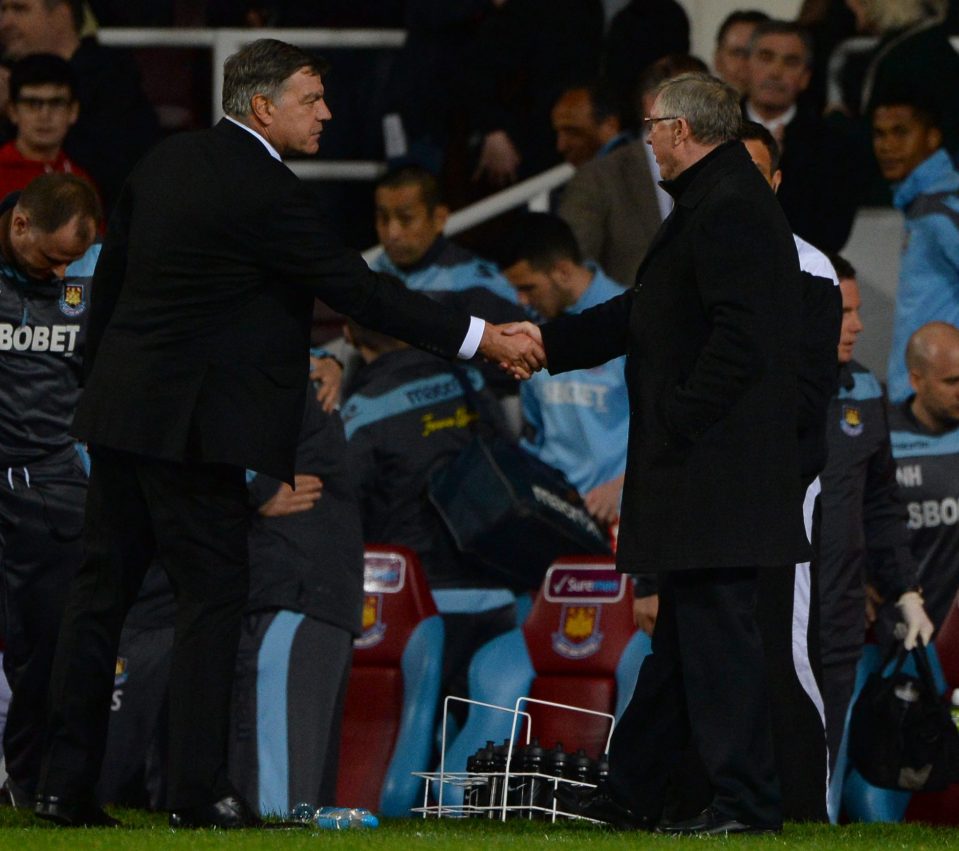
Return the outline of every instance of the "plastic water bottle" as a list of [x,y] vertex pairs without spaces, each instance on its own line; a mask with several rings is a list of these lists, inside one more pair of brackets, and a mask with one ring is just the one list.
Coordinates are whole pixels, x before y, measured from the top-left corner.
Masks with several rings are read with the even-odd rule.
[[360,828],[376,828],[379,824],[378,818],[367,809],[355,808],[321,807],[316,812],[313,820],[318,828],[330,830],[342,830]]
[[316,807],[306,802],[302,802],[295,805],[290,812],[290,819],[297,822],[309,823],[314,820],[316,813]]

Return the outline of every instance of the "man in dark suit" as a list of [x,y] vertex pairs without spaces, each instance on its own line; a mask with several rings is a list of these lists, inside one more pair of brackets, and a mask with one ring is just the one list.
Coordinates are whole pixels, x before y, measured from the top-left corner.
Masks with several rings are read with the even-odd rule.
[[797,432],[800,272],[790,228],[772,192],[736,138],[741,120],[735,91],[715,78],[685,74],[663,84],[646,121],[653,125],[648,139],[676,205],[653,241],[630,291],[593,309],[546,324],[540,328],[550,373],[589,368],[626,353],[631,409],[630,436],[617,558],[620,571],[658,574],[661,602],[651,653],[641,668],[635,692],[613,735],[608,789],[562,802],[577,811],[623,826],[651,828],[661,819],[670,768],[691,742],[702,756],[712,791],[711,805],[693,819],[660,826],[669,833],[722,833],[777,830],[782,826],[781,798],[774,764],[762,646],[754,612],[760,573],[809,559],[803,524]]
[[356,254],[339,245],[316,213],[309,192],[279,160],[284,153],[316,153],[324,121],[332,117],[324,101],[323,65],[304,51],[274,40],[260,40],[239,51],[225,63],[223,105],[227,117],[211,130],[174,136],[156,148],[135,170],[122,191],[96,272],[88,338],[86,386],[73,431],[90,444],[92,468],[84,536],[86,559],[70,591],[51,682],[51,710],[36,814],[67,826],[111,823],[91,798],[102,756],[119,634],[125,614],[154,555],[168,568],[178,609],[171,673],[169,799],[172,826],[238,827],[257,823],[250,810],[234,793],[226,773],[228,713],[239,630],[248,587],[246,467],[292,484],[297,435],[302,421],[313,299],[320,296],[331,308],[443,357],[483,355],[525,376],[542,362],[541,347],[527,338],[517,347],[495,327],[405,289],[394,279],[370,271]]

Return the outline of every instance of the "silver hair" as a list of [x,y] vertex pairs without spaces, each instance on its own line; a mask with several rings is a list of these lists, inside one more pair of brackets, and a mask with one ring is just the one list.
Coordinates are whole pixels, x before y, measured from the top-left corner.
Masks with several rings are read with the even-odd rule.
[[252,98],[258,94],[274,101],[279,97],[287,80],[298,71],[305,67],[321,77],[328,71],[328,64],[323,60],[313,56],[297,47],[275,39],[259,39],[242,48],[228,58],[224,64],[222,107],[225,114],[237,118],[248,117],[252,111]]
[[865,17],[869,23],[877,32],[882,33],[906,28],[927,20],[943,20],[948,10],[948,0],[861,0]]
[[716,144],[738,138],[742,121],[738,91],[719,79],[705,74],[690,73],[680,75],[664,82],[657,88],[657,98],[663,115],[685,117],[694,139],[703,144]]

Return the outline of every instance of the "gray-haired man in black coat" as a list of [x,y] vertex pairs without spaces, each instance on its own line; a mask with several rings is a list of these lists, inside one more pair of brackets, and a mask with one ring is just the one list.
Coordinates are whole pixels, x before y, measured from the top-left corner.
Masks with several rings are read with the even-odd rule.
[[634,287],[620,297],[576,316],[563,317],[540,328],[550,372],[588,368],[625,353],[631,405],[630,437],[617,560],[620,571],[658,573],[661,603],[650,655],[643,664],[634,694],[613,736],[609,789],[563,804],[622,826],[654,827],[661,816],[670,769],[690,738],[702,757],[713,792],[712,804],[695,819],[661,826],[667,832],[716,833],[778,830],[782,822],[780,791],[773,760],[763,650],[755,618],[758,574],[809,559],[809,547],[803,528],[797,433],[799,327],[802,285],[795,244],[777,200],[736,137],[740,123],[736,92],[721,82],[701,75],[684,75],[663,84],[646,121],[652,125],[649,140],[676,208],[661,227],[637,273]]

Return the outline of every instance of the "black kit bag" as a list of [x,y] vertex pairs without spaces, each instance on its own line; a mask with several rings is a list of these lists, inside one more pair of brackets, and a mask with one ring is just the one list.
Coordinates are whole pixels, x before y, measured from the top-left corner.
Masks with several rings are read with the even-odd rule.
[[588,513],[579,494],[562,473],[504,439],[475,436],[459,455],[430,475],[429,497],[451,533],[459,550],[499,573],[511,584],[529,588],[538,588],[550,564],[560,555],[611,554],[608,533]]
[[[853,765],[865,779],[874,786],[903,791],[940,791],[959,780],[959,734],[947,707],[938,694],[925,647],[919,646],[910,652],[899,643],[892,648],[881,669],[869,676],[852,710],[849,732],[849,754]],[[914,658],[917,674],[913,675],[902,670],[908,656]],[[894,657],[895,665],[888,675],[884,672]]]

